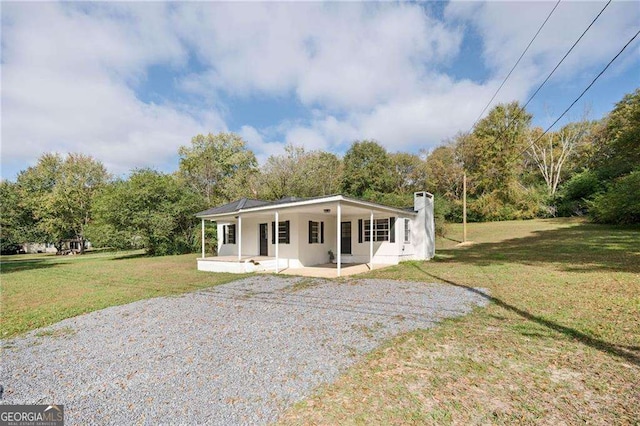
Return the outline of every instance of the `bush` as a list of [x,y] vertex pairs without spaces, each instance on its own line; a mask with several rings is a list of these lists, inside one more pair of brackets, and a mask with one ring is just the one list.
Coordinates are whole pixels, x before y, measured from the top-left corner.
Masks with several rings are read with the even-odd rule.
[[544,193],[537,188],[526,188],[516,182],[514,184],[502,190],[495,190],[489,193],[485,193],[474,199],[468,201],[468,217],[469,221],[490,221],[513,220],[530,219],[544,215],[547,210],[544,201]]
[[593,220],[600,223],[625,224],[629,224],[640,223],[640,168],[631,173],[614,181],[614,182],[606,192],[598,194],[589,205],[589,212]]
[[603,191],[604,186],[596,173],[590,170],[586,170],[573,176],[561,187],[556,196],[555,203],[557,207],[557,214],[560,216],[581,216],[587,214],[589,207],[589,203],[598,194]]

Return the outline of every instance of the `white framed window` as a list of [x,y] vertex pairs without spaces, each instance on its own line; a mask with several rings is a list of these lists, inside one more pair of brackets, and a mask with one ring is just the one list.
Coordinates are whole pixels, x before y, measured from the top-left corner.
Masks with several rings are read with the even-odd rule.
[[[373,241],[380,242],[385,241],[389,241],[390,231],[390,218],[385,218],[383,219],[374,219],[373,226]],[[364,220],[364,241],[367,242],[371,241],[371,227],[370,220]]]
[[309,235],[308,240],[309,244],[320,243],[320,244],[324,243],[324,222],[309,221],[308,229]]
[[404,221],[404,243],[410,243],[411,232],[410,227],[410,220],[407,218],[405,218]]
[[223,244],[236,244],[236,226],[237,225],[234,224],[230,225],[225,225],[223,228]]
[[[278,228],[277,232],[278,238],[278,244],[290,244],[290,221],[286,221],[278,223]],[[276,229],[275,228],[275,222],[271,222],[272,230],[272,244],[275,244]]]

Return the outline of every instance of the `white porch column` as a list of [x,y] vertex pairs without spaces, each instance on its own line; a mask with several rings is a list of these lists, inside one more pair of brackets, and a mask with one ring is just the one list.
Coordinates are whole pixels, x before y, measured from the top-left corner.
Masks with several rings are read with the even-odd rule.
[[273,238],[274,238],[275,242],[275,246],[276,268],[276,273],[279,273],[279,214],[277,210],[275,213],[275,225],[274,230],[275,234]]
[[203,218],[201,222],[201,244],[202,254],[202,258],[205,258],[205,219]]
[[374,221],[373,211],[371,211],[370,214],[370,230],[369,228],[370,234],[370,243],[369,247],[370,261],[370,270],[374,269],[373,268],[373,262],[372,264],[373,258],[373,239],[374,241],[373,234],[373,219]]
[[237,236],[238,242],[237,240],[238,254],[238,260],[240,263],[241,259],[242,241],[242,220],[241,216],[238,216],[238,229]]
[[337,254],[336,252],[337,260],[337,276],[340,277],[341,273],[341,206],[338,201],[337,208],[337,233],[336,231],[337,237]]

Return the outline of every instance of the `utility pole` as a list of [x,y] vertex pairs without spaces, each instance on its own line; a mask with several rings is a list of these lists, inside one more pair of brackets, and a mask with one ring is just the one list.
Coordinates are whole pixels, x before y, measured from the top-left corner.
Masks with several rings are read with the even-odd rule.
[[466,171],[463,171],[463,242],[467,242],[467,222],[466,201],[466,191],[467,193],[466,184]]

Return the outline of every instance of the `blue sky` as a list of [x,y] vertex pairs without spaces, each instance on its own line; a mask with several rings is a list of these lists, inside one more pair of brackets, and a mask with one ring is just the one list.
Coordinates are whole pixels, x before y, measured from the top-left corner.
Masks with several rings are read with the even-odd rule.
[[[124,174],[136,167],[150,167],[169,172],[178,168],[177,149],[198,133],[226,131],[238,132],[262,162],[270,155],[281,153],[288,143],[342,154],[355,139],[374,138],[391,151],[417,152],[434,148],[457,133],[468,130],[556,2],[416,2],[404,3],[228,2],[2,3],[1,117],[2,121],[2,178],[12,179],[45,152],[80,152],[96,156],[113,174]],[[527,109],[534,114],[534,124],[545,127],[557,117],[640,27],[640,9],[635,2],[614,1]],[[606,3],[562,1],[494,102],[525,101]],[[640,86],[640,40],[635,41],[559,125],[581,118],[586,110],[590,119],[603,117],[623,95]]]

